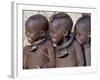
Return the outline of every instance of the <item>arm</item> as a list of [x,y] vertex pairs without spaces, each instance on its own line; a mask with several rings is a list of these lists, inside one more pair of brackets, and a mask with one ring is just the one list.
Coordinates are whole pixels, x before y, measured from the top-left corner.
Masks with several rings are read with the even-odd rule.
[[55,67],[56,59],[54,48],[51,42],[49,40],[47,43],[47,47],[49,59],[49,64],[48,62],[47,67],[52,67],[50,68]]
[[84,59],[82,49],[80,44],[78,43],[76,42],[78,41],[74,41],[73,45],[76,53],[77,61],[78,66],[83,66],[84,64]]
[[23,69],[27,69],[28,56],[28,53],[27,48],[28,50],[27,46],[23,48]]

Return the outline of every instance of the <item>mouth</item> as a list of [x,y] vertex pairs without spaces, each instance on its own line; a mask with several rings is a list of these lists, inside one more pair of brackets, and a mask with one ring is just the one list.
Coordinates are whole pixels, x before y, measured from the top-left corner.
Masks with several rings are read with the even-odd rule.
[[56,47],[57,46],[56,43],[57,40],[54,38],[52,38],[53,46]]
[[54,38],[51,39],[53,40],[51,41],[56,42],[56,39]]
[[27,38],[28,41],[31,42],[32,42],[32,39],[31,38]]

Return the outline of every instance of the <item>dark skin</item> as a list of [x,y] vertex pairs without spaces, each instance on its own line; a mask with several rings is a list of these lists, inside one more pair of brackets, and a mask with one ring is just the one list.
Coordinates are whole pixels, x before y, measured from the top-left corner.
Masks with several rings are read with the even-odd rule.
[[[32,45],[25,46],[23,50],[23,55],[24,53],[23,58],[24,56],[23,61],[23,67],[24,69],[28,69],[43,68],[50,68],[55,67],[55,57],[53,45],[52,45],[50,40],[47,40],[45,41],[41,44],[37,46],[39,46],[35,51],[31,51],[32,47]],[[45,30],[41,29],[43,28],[43,25],[38,22],[40,21],[36,20],[30,20],[25,28],[26,30],[26,35],[28,40],[31,44],[39,40],[40,38],[41,40],[41,37],[45,36],[46,33]]]
[[80,22],[78,23],[77,21],[76,28],[76,40],[83,46],[84,50],[85,58],[86,62],[86,66],[90,66],[91,64],[91,53],[90,49],[91,51],[89,39],[90,39],[90,26],[88,25],[85,25],[88,23],[89,25],[89,22],[88,19],[86,22],[82,21],[84,22]]
[[[82,50],[81,47],[77,42],[78,41],[74,41],[70,47],[66,48],[67,49],[69,54],[66,56],[62,58],[57,57],[57,55],[61,53],[61,51],[57,50],[55,46],[56,56],[56,67],[70,67],[79,66],[83,66],[84,63]],[[50,32],[53,44],[60,45],[61,45],[66,42],[67,42],[68,37],[69,38],[68,34],[69,32],[65,26],[69,27],[66,23],[64,19],[63,18],[61,19],[56,19],[51,23],[50,24]],[[66,35],[66,39],[65,41],[65,37]]]
[[84,24],[86,23],[82,24],[84,23],[80,23],[76,25],[76,38],[79,43],[83,45],[87,42],[88,42],[90,31],[89,33],[88,25],[87,28]]
[[38,27],[42,25],[39,25],[37,21],[32,21],[31,19],[29,23],[28,21],[28,25],[26,27],[26,33],[25,33],[27,37],[28,42],[32,44],[32,42],[34,42],[40,38],[42,32],[45,33],[44,31],[40,31],[42,30]]
[[[54,20],[52,24],[50,24],[50,33],[53,43],[57,44],[61,42],[63,37],[64,38],[64,36],[67,36],[68,35],[68,31],[67,30],[65,31],[65,27],[63,27],[63,26],[66,26],[65,21],[64,19]],[[62,27],[61,27],[62,26]]]

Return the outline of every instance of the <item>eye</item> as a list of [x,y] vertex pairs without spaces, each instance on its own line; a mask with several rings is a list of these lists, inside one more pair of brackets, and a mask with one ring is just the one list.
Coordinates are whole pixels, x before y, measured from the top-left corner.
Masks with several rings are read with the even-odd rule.
[[31,32],[27,31],[25,32],[26,36],[32,35],[31,34]]

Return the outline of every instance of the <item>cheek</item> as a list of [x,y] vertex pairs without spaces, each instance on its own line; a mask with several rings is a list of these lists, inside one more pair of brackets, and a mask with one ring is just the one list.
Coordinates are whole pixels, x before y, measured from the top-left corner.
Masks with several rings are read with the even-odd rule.
[[38,38],[39,37],[39,33],[32,33],[31,36],[32,39],[34,40]]
[[56,40],[58,43],[62,38],[63,40],[63,34],[60,32],[57,33],[53,35],[55,36],[53,36]]
[[89,36],[85,33],[81,36],[84,41],[87,41],[88,37]]
[[76,36],[77,40],[82,43],[85,43],[87,41],[88,37],[87,35],[83,35],[79,36]]

